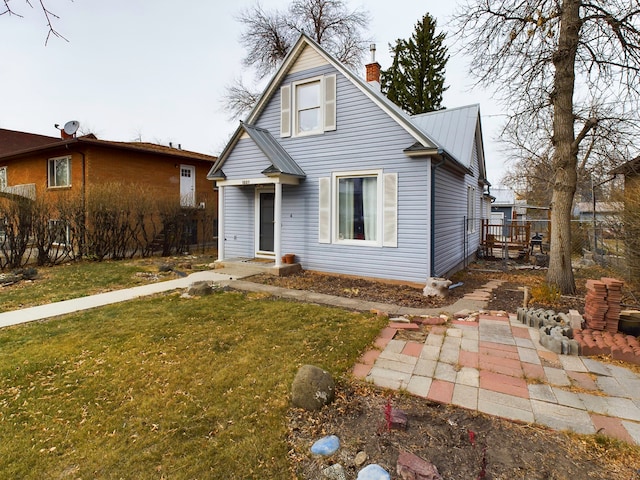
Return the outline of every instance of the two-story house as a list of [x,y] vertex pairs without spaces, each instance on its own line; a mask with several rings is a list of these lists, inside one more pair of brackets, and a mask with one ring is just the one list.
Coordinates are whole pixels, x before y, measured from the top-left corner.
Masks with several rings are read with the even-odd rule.
[[304,269],[365,277],[420,282],[431,276],[447,276],[473,258],[479,246],[481,218],[487,213],[486,178],[479,105],[443,110],[410,117],[381,94],[379,81],[380,65],[374,61],[367,66],[367,81],[353,73],[308,36],[302,34],[245,121],[241,123],[208,175],[219,188],[219,235],[218,258],[220,262],[253,257],[272,259],[277,271],[285,253],[293,253]]

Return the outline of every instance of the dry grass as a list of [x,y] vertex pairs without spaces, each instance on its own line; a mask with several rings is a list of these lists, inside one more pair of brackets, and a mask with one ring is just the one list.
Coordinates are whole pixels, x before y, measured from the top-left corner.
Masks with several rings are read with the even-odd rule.
[[345,373],[381,329],[383,320],[342,310],[269,299],[252,299],[231,291],[189,301],[174,294],[120,304],[53,320],[0,330],[0,478],[290,478],[287,456],[285,415],[289,404],[290,384],[300,364],[316,364],[337,375]]

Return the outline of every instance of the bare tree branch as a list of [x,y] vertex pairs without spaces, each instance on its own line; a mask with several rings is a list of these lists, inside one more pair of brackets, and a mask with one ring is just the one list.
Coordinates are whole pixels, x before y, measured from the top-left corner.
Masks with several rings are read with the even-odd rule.
[[[367,49],[367,42],[362,35],[369,22],[369,14],[363,10],[349,10],[344,0],[293,0],[286,11],[277,10],[267,11],[258,3],[240,12],[236,19],[245,27],[239,40],[248,53],[242,62],[245,66],[254,68],[258,79],[262,79],[273,73],[279,66],[301,33],[304,32],[320,44],[342,62],[351,67],[358,67]],[[246,101],[253,97],[257,99],[256,95],[247,90],[243,92],[237,83],[227,90],[224,108],[238,118],[252,106]],[[243,105],[248,108],[242,110]]]
[[[45,40],[45,45],[47,45],[50,38],[52,36],[68,41],[70,41],[54,28],[52,19],[60,20],[60,17],[47,8],[44,0],[38,0],[39,8],[43,13],[47,23],[47,27],[48,31]],[[24,19],[24,16],[14,11],[9,4],[10,0],[3,0],[5,10],[0,11],[0,15],[16,16]],[[30,0],[25,0],[25,2],[30,8],[34,8]]]

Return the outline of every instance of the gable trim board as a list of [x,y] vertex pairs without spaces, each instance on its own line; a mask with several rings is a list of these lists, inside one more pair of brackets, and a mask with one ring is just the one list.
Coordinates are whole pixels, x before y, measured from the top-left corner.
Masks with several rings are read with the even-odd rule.
[[[303,34],[269,83],[257,104],[236,131],[207,176],[220,187],[220,220],[222,231],[218,261],[257,253],[256,189],[268,186],[275,189],[274,252],[264,252],[280,264],[282,251],[293,252],[305,269],[423,283],[431,273],[447,271],[466,260],[463,256],[475,248],[478,236],[462,229],[468,207],[467,191],[474,192],[473,204],[478,212],[485,185],[482,140],[479,128],[479,106],[433,112],[426,120],[410,117],[338,62],[312,40]],[[322,116],[319,129],[316,112],[310,112],[312,133],[295,134],[295,86],[320,81],[322,96],[321,112],[327,110],[327,98],[335,112],[335,122],[325,122],[332,114]],[[429,129],[442,134],[446,139],[441,144]],[[318,105],[311,101],[311,110]]]

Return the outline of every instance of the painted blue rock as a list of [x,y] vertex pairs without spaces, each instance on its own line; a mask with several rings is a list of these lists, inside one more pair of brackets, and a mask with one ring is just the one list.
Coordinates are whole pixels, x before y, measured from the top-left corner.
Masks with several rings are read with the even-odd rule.
[[322,438],[314,443],[311,448],[311,452],[317,455],[330,456],[338,450],[340,446],[340,442],[338,437],[334,435],[330,435]]
[[380,466],[376,464],[370,464],[359,471],[357,478],[357,480],[390,480],[391,478],[390,474]]

